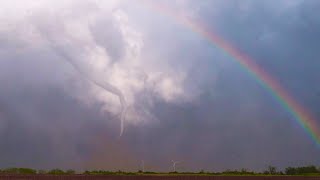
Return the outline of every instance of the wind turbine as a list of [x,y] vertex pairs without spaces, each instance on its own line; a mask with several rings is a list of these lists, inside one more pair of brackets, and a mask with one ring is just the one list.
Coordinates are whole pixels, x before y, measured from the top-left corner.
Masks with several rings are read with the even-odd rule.
[[145,170],[144,164],[145,166],[144,161],[143,159],[141,162],[142,170],[143,173]]
[[176,164],[181,162],[172,160],[173,166],[173,172],[176,172]]

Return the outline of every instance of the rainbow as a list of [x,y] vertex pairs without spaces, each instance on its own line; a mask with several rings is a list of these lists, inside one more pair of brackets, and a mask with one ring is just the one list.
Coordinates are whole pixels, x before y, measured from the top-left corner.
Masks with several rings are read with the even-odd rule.
[[293,116],[295,121],[299,124],[318,147],[320,147],[320,132],[316,122],[316,119],[312,117],[311,113],[310,113],[295,100],[276,80],[261,67],[256,64],[250,57],[233,46],[222,38],[216,33],[211,29],[204,24],[200,22],[193,21],[192,19],[187,17],[186,14],[181,13],[179,14],[171,9],[167,6],[163,4],[157,4],[153,3],[149,0],[142,0],[142,5],[147,7],[169,17],[177,22],[177,23],[187,27],[207,40],[213,45],[221,50],[225,53],[233,58],[236,62],[242,66],[245,71],[249,74],[263,87],[268,90],[271,95],[281,104],[281,106]]

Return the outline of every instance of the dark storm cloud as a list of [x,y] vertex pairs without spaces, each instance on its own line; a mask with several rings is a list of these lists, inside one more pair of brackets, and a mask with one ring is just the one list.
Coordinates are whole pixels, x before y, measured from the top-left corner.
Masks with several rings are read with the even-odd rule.
[[[216,79],[209,76],[200,79],[205,79],[207,85],[202,97],[197,99],[196,105],[177,107],[161,104],[169,109],[157,107],[162,120],[158,132],[153,129],[145,135],[145,146],[149,146],[154,149],[164,149],[153,155],[149,163],[162,161],[159,156],[167,158],[165,162],[175,159],[183,161],[192,160],[186,166],[196,169],[202,167],[211,169],[244,168],[263,169],[270,163],[281,167],[296,165],[319,164],[315,158],[318,151],[314,143],[292,117],[267,90],[261,87],[245,70],[232,60],[223,58],[212,47],[214,54],[211,63],[216,59],[223,61],[228,61],[228,66],[219,71],[219,76],[214,86],[209,86],[210,79]],[[318,68],[320,64],[316,60],[319,56],[317,39],[320,33],[317,29],[317,12],[311,8],[319,5],[317,1],[282,1],[277,3],[266,1],[206,1],[208,5],[200,7],[198,18],[208,24],[241,51],[251,56],[254,61],[278,80],[289,92],[296,99],[318,119],[319,113],[317,107],[320,99],[316,97],[319,86],[317,82],[319,75]],[[196,43],[183,43],[183,54],[188,55],[188,48],[197,47]],[[181,29],[180,34],[175,36],[177,38],[181,37],[184,31],[190,31],[189,37],[195,37],[191,30]],[[197,9],[197,3],[187,0],[193,8]],[[157,29],[161,36],[170,37],[160,33],[161,30]],[[190,75],[197,79],[197,73]],[[156,139],[158,143],[152,143],[152,139]],[[201,63],[202,59],[198,57],[197,62]],[[211,57],[209,52],[203,56]],[[157,132],[160,135],[149,135]],[[193,81],[186,82],[192,85]],[[164,42],[163,47],[168,45]],[[184,126],[191,123],[189,127]],[[182,53],[177,53],[180,57]]]
[[[319,20],[315,19],[317,12],[313,8],[319,6],[319,1],[302,1],[296,5],[289,5],[300,1],[288,1],[287,8],[281,6],[282,2],[277,3],[273,3],[246,1],[248,8],[244,11],[241,7],[242,2],[232,1],[229,6],[223,8],[221,17],[217,23],[213,22],[212,28],[217,29],[225,38],[230,40],[238,48],[245,53],[249,55],[263,67],[265,68],[294,93],[299,97],[303,97],[302,101],[313,97],[318,88],[315,82],[317,81],[317,67],[320,65],[316,59],[319,55],[317,48],[319,45],[318,37],[319,31]],[[308,98],[304,93],[310,94]],[[206,21],[210,22],[209,17]],[[209,10],[204,12],[210,13]]]
[[[194,170],[220,170],[236,168],[246,168],[261,170],[271,164],[279,167],[314,164],[319,165],[317,158],[318,150],[312,141],[302,129],[269,92],[264,89],[233,60],[199,36],[169,18],[136,5],[128,5],[121,11],[86,1],[69,5],[60,5],[67,8],[59,12],[36,11],[30,16],[21,20],[14,18],[6,20],[16,26],[15,31],[4,28],[0,28],[0,117],[1,167],[22,166],[42,168],[109,169],[138,170],[141,160],[145,161],[147,170],[170,171],[171,160],[182,161],[176,168],[181,171]],[[318,108],[320,99],[316,95],[320,90],[318,83],[319,52],[317,51],[320,22],[317,18],[318,1],[228,1],[216,0],[199,2],[191,1],[168,2],[172,7],[192,14],[195,18],[203,21],[242,51],[249,55],[262,67],[271,74],[300,102],[319,118]],[[118,117],[119,102],[105,92],[98,90],[63,60],[57,49],[65,51],[67,55],[84,66],[95,65],[102,73],[91,72],[93,77],[115,83],[125,94],[131,107],[123,137],[117,138],[120,123]],[[49,44],[50,40],[55,42],[56,47]]]

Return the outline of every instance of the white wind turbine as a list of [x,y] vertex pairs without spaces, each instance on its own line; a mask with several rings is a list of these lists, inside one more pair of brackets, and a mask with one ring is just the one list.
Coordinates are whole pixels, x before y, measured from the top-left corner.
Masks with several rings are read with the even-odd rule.
[[180,163],[181,162],[172,160],[173,166],[173,172],[176,172],[176,164]]
[[144,164],[145,166],[144,160],[142,160],[141,163],[142,168],[142,172],[146,171],[145,170]]

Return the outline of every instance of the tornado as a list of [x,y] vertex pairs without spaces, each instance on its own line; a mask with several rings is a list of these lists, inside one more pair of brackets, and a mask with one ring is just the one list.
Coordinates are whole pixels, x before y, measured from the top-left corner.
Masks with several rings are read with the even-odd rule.
[[80,74],[81,74],[83,78],[84,78],[90,82],[108,92],[113,94],[118,97],[121,105],[121,109],[120,120],[121,125],[120,126],[120,138],[123,134],[124,130],[124,123],[128,106],[125,98],[121,90],[111,84],[106,82],[102,82],[92,77],[91,77],[89,72],[86,72],[85,68],[82,68],[74,62],[72,57],[71,57],[63,50],[62,49],[55,46],[53,46],[54,51],[67,62]]

